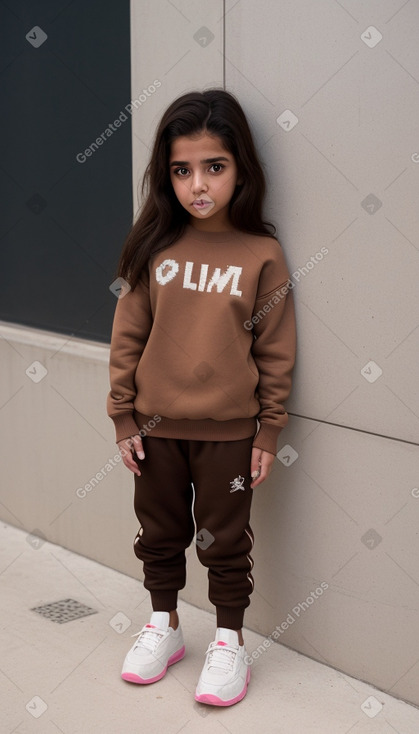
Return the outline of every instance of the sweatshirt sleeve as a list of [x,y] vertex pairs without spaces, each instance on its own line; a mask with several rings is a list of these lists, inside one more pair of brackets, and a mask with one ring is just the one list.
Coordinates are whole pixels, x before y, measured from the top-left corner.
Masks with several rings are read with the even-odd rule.
[[135,375],[137,367],[147,341],[151,329],[152,319],[149,294],[148,277],[143,275],[134,289],[118,300],[115,311],[111,338],[109,370],[111,388],[107,398],[107,413],[114,423],[117,442],[129,437],[138,433],[138,427],[134,419],[134,403],[136,395]]
[[265,263],[260,279],[258,293],[255,304],[253,321],[254,325],[253,331],[255,339],[251,350],[259,372],[258,395],[260,410],[258,417],[260,427],[252,445],[275,455],[278,435],[288,422],[288,415],[283,405],[291,391],[292,373],[295,361],[296,345],[296,333],[294,301],[289,276],[282,249],[275,239],[277,247],[274,257]]

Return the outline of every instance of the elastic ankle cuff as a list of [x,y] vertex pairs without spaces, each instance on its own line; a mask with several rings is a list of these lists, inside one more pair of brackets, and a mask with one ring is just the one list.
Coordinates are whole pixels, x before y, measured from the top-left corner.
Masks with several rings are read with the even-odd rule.
[[216,606],[217,627],[222,627],[236,631],[242,629],[244,617],[245,608],[240,608],[224,607]]
[[161,591],[154,591],[150,592],[151,596],[151,600],[153,611],[165,611],[169,612],[177,608],[177,590],[163,590]]

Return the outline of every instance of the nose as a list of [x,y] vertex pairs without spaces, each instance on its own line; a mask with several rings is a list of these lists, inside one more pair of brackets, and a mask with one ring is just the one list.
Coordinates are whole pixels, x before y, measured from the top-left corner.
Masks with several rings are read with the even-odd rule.
[[197,171],[197,172],[193,174],[192,181],[192,193],[196,196],[205,191],[207,191],[208,187],[203,174],[201,171]]

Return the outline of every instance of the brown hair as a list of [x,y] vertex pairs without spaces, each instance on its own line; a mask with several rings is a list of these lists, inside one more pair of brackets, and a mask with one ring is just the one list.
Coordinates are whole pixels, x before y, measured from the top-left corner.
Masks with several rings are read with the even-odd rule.
[[274,224],[262,220],[262,208],[266,185],[263,170],[258,159],[249,125],[240,104],[232,94],[222,89],[214,88],[199,92],[190,92],[174,100],[164,113],[156,132],[151,158],[144,175],[141,189],[145,202],[124,243],[118,266],[118,276],[125,278],[134,288],[143,268],[153,254],[171,245],[182,235],[189,220],[189,215],[176,198],[170,179],[169,160],[171,143],[178,137],[204,132],[220,138],[224,148],[235,157],[239,179],[243,182],[236,187],[229,205],[229,218],[233,227],[241,231],[268,236],[275,236],[276,229]]

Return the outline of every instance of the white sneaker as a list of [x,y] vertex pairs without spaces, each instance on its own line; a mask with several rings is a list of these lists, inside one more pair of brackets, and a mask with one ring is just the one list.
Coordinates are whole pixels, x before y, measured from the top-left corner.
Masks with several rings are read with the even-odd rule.
[[210,644],[207,650],[205,663],[200,676],[196,690],[195,697],[198,702],[219,706],[229,706],[238,702],[245,697],[250,677],[250,667],[245,663],[246,651],[244,645],[239,645],[237,632],[226,628],[217,628],[215,641]]
[[139,684],[148,684],[159,680],[165,675],[168,667],[182,659],[185,653],[185,647],[180,623],[175,631],[169,625],[169,612],[153,612],[149,623],[144,626],[140,632],[132,636],[137,636],[137,640],[126,656],[123,665],[121,676],[124,680]]

